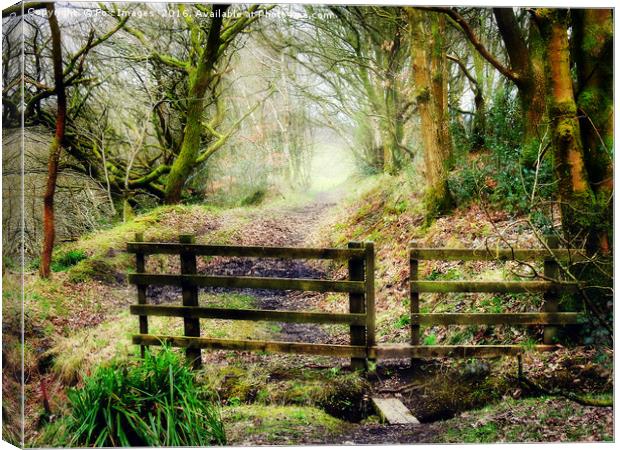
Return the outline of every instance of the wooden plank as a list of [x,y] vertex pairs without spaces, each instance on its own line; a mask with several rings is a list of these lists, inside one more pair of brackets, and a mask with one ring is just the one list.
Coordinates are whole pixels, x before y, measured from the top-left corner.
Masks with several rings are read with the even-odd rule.
[[371,399],[375,409],[383,421],[393,425],[419,425],[420,423],[411,413],[407,407],[398,399],[393,397],[391,398],[382,398],[372,397]]
[[420,293],[446,293],[450,292],[489,293],[524,293],[547,292],[575,292],[578,287],[576,283],[559,283],[548,281],[416,281],[411,283],[411,289]]
[[579,323],[583,315],[579,313],[572,313],[568,312],[560,313],[548,313],[532,312],[530,313],[442,313],[418,314],[412,314],[411,319],[411,323],[415,323],[421,325],[494,325],[498,324],[519,325],[537,325],[554,324],[563,325]]
[[411,250],[411,258],[421,260],[460,260],[467,261],[472,260],[525,261],[542,260],[546,258],[555,258],[560,260],[581,261],[586,259],[585,255],[580,250],[555,249],[552,254],[546,249],[488,249],[483,248],[479,249],[430,248],[416,248]]
[[[365,277],[365,259],[355,258],[348,259],[348,279],[352,282],[363,282]],[[365,313],[365,291],[360,293],[354,292],[349,293],[349,313]],[[350,325],[350,344],[356,346],[365,346],[366,342],[366,326]],[[366,355],[362,358],[351,358],[351,367],[357,370],[366,368]],[[348,242],[348,249],[362,248],[363,244],[360,242]]]
[[143,274],[129,273],[128,278],[129,282],[133,284],[180,286],[184,284],[202,287],[249,288],[259,289],[292,290],[324,292],[345,292],[364,293],[365,285],[363,281],[345,281],[281,278],[226,276],[184,275],[150,274]]
[[223,350],[256,351],[288,353],[320,355],[346,358],[351,357],[365,358],[366,354],[366,348],[362,346],[322,344],[315,344],[291,342],[251,340],[233,340],[229,339],[201,338],[177,336],[159,335],[134,335],[132,339],[133,343],[139,345],[161,345],[165,343],[175,347],[207,348]]
[[[197,267],[196,255],[188,252],[180,252],[180,260],[181,272],[185,275],[196,275]],[[188,307],[198,307],[198,290],[196,286],[190,284],[182,283],[182,290],[183,306]],[[195,337],[200,337],[200,323],[198,318],[186,317],[183,319],[184,325],[184,336]],[[201,350],[194,348],[187,348],[186,353],[187,358],[195,369],[201,368]],[[179,239],[181,243],[190,244],[195,241],[195,236],[191,235],[180,235]]]
[[[549,291],[544,294],[543,312],[552,313],[556,313],[559,309],[560,298],[557,292]],[[559,280],[560,274],[560,268],[557,262],[553,259],[546,259],[544,262],[544,274],[547,279],[554,280]],[[552,327],[546,326],[543,331],[543,344],[552,344],[557,343],[557,338],[558,328],[554,326]],[[557,237],[553,236],[547,236],[547,246],[551,249],[557,248],[559,242]]]
[[[413,256],[415,250],[418,246],[418,242],[414,241],[410,243],[410,273],[409,278],[411,283],[417,282],[419,277],[418,270],[419,272],[419,261]],[[419,313],[419,293],[415,290],[410,288],[410,315],[413,316]],[[410,345],[419,345],[420,341],[420,326],[412,321],[410,323]]]
[[135,253],[140,252],[146,254],[178,254],[182,252],[205,256],[248,257],[276,258],[295,259],[330,259],[345,260],[351,257],[364,257],[364,249],[315,248],[275,247],[253,246],[209,245],[196,244],[162,243],[152,243],[130,242],[126,244],[128,253]]
[[[137,299],[139,304],[144,305],[147,303],[147,295],[146,297],[147,285],[137,285]],[[137,252],[136,255],[136,273],[145,273],[145,254]],[[145,314],[139,317],[139,332],[142,334],[148,334],[148,318]],[[135,233],[135,241],[143,241],[143,233]],[[147,347],[141,346],[140,351],[143,358]]]
[[366,321],[366,314],[305,312],[274,310],[240,309],[160,305],[130,305],[131,314],[141,315],[175,317],[220,319],[231,320],[268,321],[298,323],[343,324],[349,324],[364,325]]
[[530,347],[526,347],[518,345],[463,345],[413,346],[406,344],[390,344],[388,345],[381,345],[373,347],[369,350],[369,354],[379,359],[431,358],[438,357],[459,357],[463,358],[476,357],[492,357],[508,355],[517,355],[527,350],[538,351],[554,351],[561,347],[550,345],[537,345]]
[[366,275],[366,314],[367,318],[366,327],[367,336],[366,337],[366,342],[368,347],[375,345],[375,328],[376,324],[375,297],[375,283],[374,285],[375,270],[374,261],[375,259],[374,242],[365,242],[366,257],[365,261]]

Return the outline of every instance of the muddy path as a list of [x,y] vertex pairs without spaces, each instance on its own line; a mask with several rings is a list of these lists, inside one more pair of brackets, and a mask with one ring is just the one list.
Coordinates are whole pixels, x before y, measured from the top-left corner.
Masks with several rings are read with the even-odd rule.
[[[294,247],[307,246],[310,236],[314,233],[327,212],[338,204],[339,192],[319,194],[313,202],[305,205],[289,207],[278,207],[249,214],[247,224],[241,232],[241,245],[287,246]],[[329,277],[326,262],[269,258],[232,258],[216,257],[199,266],[199,273],[214,275],[267,277],[325,279]],[[258,289],[250,289],[234,290],[222,288],[204,288],[202,292],[212,293],[237,292],[252,296],[255,300],[254,306],[258,309],[275,310],[309,310],[315,307],[321,299],[321,294],[309,292],[285,291]],[[329,343],[334,339],[317,324],[278,323],[279,332],[272,338],[282,341],[294,342]]]

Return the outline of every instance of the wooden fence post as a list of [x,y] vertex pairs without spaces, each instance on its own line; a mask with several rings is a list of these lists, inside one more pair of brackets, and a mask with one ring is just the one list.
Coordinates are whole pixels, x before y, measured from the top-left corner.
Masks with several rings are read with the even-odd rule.
[[[350,281],[364,281],[364,267],[365,259],[352,257],[348,261],[348,277]],[[366,326],[350,325],[350,344],[357,346],[366,346]],[[349,293],[349,313],[365,313],[365,295],[360,293]],[[366,368],[366,358],[351,358],[351,367],[355,370]],[[363,244],[359,242],[348,242],[348,248],[362,248]]]
[[366,293],[366,312],[367,316],[366,321],[366,338],[367,354],[376,343],[375,334],[375,317],[376,313],[375,308],[375,301],[374,268],[374,262],[375,254],[373,242],[365,242],[365,263],[366,275],[365,285]]
[[[414,322],[413,315],[420,313],[419,304],[419,293],[411,288],[411,282],[418,281],[418,261],[417,257],[414,257],[412,250],[418,247],[417,241],[412,241],[410,244],[410,274],[409,278],[410,284],[409,288],[410,292],[410,343],[412,346],[416,346],[420,344],[420,325]],[[413,365],[417,362],[416,358],[411,358],[411,364]]]
[[[197,273],[196,254],[187,252],[180,252],[181,272],[184,275],[193,275]],[[195,286],[182,285],[183,306],[198,306],[198,288]],[[196,318],[184,318],[184,332],[185,336],[194,337],[200,337],[200,321]],[[194,368],[198,370],[201,366],[201,349],[188,347],[186,351],[186,355]],[[180,235],[179,238],[180,243],[187,244],[191,244],[195,243],[195,237],[192,235]]]
[[[544,276],[550,281],[559,281],[560,272],[558,264],[555,257],[551,255],[545,257],[544,264]],[[556,291],[544,292],[544,299],[543,312],[558,312],[559,306],[559,295]],[[544,327],[543,343],[549,345],[557,343],[557,338],[558,326],[547,326]],[[553,250],[558,248],[559,241],[557,236],[547,236],[546,239],[549,249]]]
[[[138,252],[136,255],[136,273],[145,273],[145,257],[144,253]],[[145,285],[137,285],[138,304],[143,305],[147,303],[146,291],[148,287]],[[141,316],[139,318],[139,328],[140,334],[148,334],[148,316]],[[134,237],[135,242],[143,242],[143,233],[137,232]],[[147,346],[141,345],[140,348],[141,357],[144,358],[146,347]]]

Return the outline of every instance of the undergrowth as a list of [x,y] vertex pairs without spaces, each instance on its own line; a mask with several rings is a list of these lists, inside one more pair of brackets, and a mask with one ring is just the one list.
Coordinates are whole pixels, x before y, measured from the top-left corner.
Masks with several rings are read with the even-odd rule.
[[543,153],[547,142],[533,142],[525,147],[523,143],[523,133],[518,102],[508,91],[499,90],[493,99],[492,105],[487,112],[486,122],[488,128],[479,147],[472,140],[456,135],[454,141],[454,151],[455,169],[449,174],[448,183],[450,191],[458,206],[462,207],[476,201],[482,200],[511,214],[536,213],[535,217],[541,227],[548,226],[548,219],[539,211],[531,211],[532,203],[532,191],[535,191],[535,198],[539,200],[549,200],[554,192],[554,188],[551,158]]
[[182,362],[178,353],[164,346],[158,353],[146,352],[145,357],[141,362],[121,361],[101,366],[90,376],[85,378],[83,387],[69,390],[67,396],[70,413],[66,418],[51,426],[44,435],[52,441],[43,440],[42,445],[58,443],[70,446],[195,446],[222,445],[226,443],[225,433],[218,409],[209,399],[209,395],[196,384],[193,371]]

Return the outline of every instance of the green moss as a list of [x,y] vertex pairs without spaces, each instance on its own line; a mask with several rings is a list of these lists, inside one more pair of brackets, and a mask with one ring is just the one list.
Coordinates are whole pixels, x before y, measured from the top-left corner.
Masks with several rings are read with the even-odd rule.
[[500,403],[493,404],[478,410],[471,411],[460,417],[447,421],[443,428],[443,433],[439,434],[437,442],[454,443],[526,442],[561,441],[565,442],[589,440],[593,439],[603,441],[612,440],[613,430],[597,415],[597,420],[574,420],[586,412],[585,408],[565,400],[553,399],[546,397],[528,398],[517,400],[507,397]]
[[428,226],[435,219],[442,215],[444,215],[453,209],[454,205],[454,200],[450,192],[447,181],[446,179],[440,187],[430,187],[426,190],[423,202],[426,210],[426,225]]
[[427,102],[430,100],[430,88],[426,87],[422,89],[418,89],[416,92],[415,97],[418,103],[422,103]]
[[552,107],[551,114],[552,117],[561,117],[563,116],[573,118],[576,116],[577,112],[576,103],[572,100],[562,102],[555,102]]
[[243,405],[236,407],[224,408],[222,415],[225,424],[229,445],[239,445],[251,443],[272,444],[292,444],[324,439],[326,434],[335,433],[344,429],[344,423],[317,408],[305,406],[276,406],[254,405]]
[[68,272],[68,281],[74,283],[87,282],[85,281],[94,280],[112,284],[119,281],[116,276],[116,271],[113,265],[104,259],[88,259],[81,262],[71,268]]

